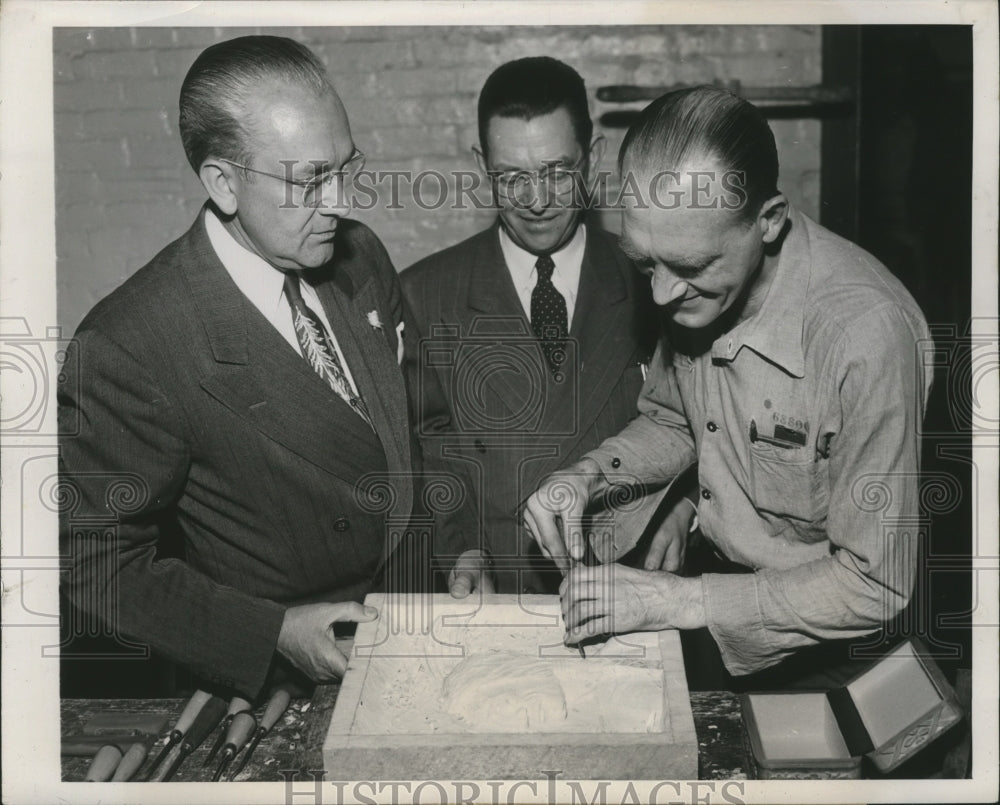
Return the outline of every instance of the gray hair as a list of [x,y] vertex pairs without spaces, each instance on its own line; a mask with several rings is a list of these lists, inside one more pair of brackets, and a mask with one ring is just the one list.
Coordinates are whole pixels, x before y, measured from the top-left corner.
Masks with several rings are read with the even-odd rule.
[[188,71],[181,88],[179,125],[185,154],[192,167],[197,173],[205,160],[211,157],[224,158],[244,165],[253,160],[249,148],[248,115],[263,82],[279,80],[313,89],[319,94],[333,90],[324,67],[316,55],[306,47],[288,38],[271,36],[246,36],[215,44],[202,52]]

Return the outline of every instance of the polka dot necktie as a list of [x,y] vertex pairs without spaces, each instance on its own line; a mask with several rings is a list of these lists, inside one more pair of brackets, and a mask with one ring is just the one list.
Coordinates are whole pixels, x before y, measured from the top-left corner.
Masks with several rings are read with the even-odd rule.
[[284,290],[292,311],[294,329],[304,357],[316,373],[371,426],[372,424],[367,408],[361,397],[354,392],[346,376],[336,350],[331,342],[325,326],[313,310],[308,307],[301,294],[299,276],[294,272],[285,272]]
[[565,342],[568,332],[568,317],[565,299],[551,281],[555,265],[550,255],[541,255],[536,262],[537,281],[531,295],[530,308],[530,316],[533,332],[538,339],[551,371],[555,374],[565,357]]

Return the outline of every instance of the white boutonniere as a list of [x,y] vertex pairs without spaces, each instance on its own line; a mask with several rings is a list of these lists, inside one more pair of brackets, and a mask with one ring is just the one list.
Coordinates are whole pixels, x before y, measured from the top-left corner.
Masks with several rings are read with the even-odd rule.
[[379,316],[378,311],[373,309],[367,313],[367,320],[371,327],[380,331],[383,331],[383,325]]
[[397,344],[397,363],[401,365],[403,361],[404,353],[404,323],[400,322],[396,328]]

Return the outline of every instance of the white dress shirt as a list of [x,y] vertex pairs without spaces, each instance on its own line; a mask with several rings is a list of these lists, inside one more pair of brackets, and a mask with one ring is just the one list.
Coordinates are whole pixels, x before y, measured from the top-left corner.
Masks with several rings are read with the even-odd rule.
[[[208,208],[205,215],[205,226],[210,241],[222,264],[244,296],[252,303],[300,356],[302,351],[294,329],[292,309],[284,294],[284,273],[241,245],[229,232],[212,210]],[[340,348],[333,328],[314,288],[306,282],[300,282],[300,290],[306,305],[317,314],[326,329],[351,388],[358,395],[358,390],[345,357]]]
[[[580,224],[572,237],[560,250],[550,255],[555,265],[552,277],[553,286],[561,293],[566,302],[568,323],[571,328],[577,298],[586,238],[585,225]],[[537,282],[537,272],[535,267],[538,257],[515,244],[501,225],[499,229],[500,246],[519,298],[526,315],[530,321],[531,294]]]

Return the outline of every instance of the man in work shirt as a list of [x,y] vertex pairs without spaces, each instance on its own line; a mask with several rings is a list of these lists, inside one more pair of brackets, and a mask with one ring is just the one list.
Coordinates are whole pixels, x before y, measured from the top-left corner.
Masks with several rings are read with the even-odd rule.
[[[916,358],[918,341],[930,338],[923,315],[900,282],[870,255],[794,210],[777,188],[778,166],[773,134],[754,106],[721,90],[705,87],[668,93],[649,106],[629,132],[620,153],[625,198],[623,246],[651,280],[654,298],[669,320],[669,337],[656,354],[639,402],[640,416],[577,463],[544,481],[526,506],[525,523],[541,546],[569,574],[562,588],[569,643],[593,634],[660,628],[709,629],[730,674],[743,675],[773,666],[805,646],[872,633],[906,606],[913,589],[916,549],[884,524],[917,514],[920,426],[931,380]],[[701,532],[719,555],[745,572],[708,573],[692,578],[613,565],[597,569],[573,565],[583,554],[577,523],[585,505],[623,475],[652,485],[670,479],[695,458],[699,461],[696,510]]]

